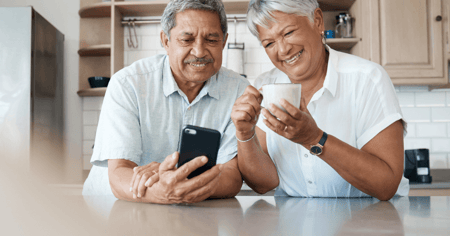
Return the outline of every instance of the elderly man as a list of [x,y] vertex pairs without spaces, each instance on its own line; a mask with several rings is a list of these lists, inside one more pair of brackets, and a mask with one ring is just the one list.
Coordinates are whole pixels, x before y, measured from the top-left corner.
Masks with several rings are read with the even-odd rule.
[[[173,0],[167,6],[161,20],[162,27],[161,40],[168,55],[159,55],[140,60],[116,73],[111,79],[103,103],[91,163],[94,165],[84,185],[83,195],[113,194],[118,198],[123,200],[163,204],[199,202],[207,198],[223,198],[235,196],[242,186],[242,179],[236,162],[237,146],[235,135],[235,127],[230,117],[231,111],[235,100],[242,95],[249,83],[237,73],[221,67],[222,61],[222,53],[228,35],[226,17],[221,0]],[[207,163],[207,157],[198,157],[177,169],[179,135],[183,126],[189,124],[218,130],[222,136],[217,161],[218,165],[196,177],[187,180],[188,174]]]

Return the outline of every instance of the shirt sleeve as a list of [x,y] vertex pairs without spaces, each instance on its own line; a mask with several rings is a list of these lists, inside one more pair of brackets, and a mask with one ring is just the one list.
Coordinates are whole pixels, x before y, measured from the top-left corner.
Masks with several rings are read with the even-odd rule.
[[[218,154],[217,164],[223,164],[229,161],[234,158],[237,154],[238,150],[237,149],[237,142],[235,134],[236,134],[236,128],[233,122],[230,117],[225,129],[222,135],[220,148]],[[230,114],[235,101],[243,94],[246,88],[250,83],[246,80],[241,80],[238,86],[237,95],[232,101],[230,109]]]
[[106,167],[108,159],[123,159],[131,161],[139,165],[142,153],[142,142],[140,128],[139,113],[136,96],[130,84],[118,77],[113,77],[110,82],[104,99],[99,120],[91,163],[95,165]]
[[370,77],[366,79],[362,90],[358,92],[356,104],[358,112],[356,131],[357,129],[357,148],[361,149],[366,144],[379,133],[397,120],[401,120],[406,129],[403,117],[397,96],[393,85],[390,78],[385,70],[380,66],[374,69],[368,76]]

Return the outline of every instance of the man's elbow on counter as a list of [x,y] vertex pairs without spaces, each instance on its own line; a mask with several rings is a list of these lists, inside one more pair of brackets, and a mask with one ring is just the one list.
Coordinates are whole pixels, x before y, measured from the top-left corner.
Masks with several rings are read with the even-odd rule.
[[249,188],[250,187],[257,193],[260,194],[264,194],[276,188],[279,184],[279,182],[278,182],[275,184],[263,186],[251,186],[249,184]]

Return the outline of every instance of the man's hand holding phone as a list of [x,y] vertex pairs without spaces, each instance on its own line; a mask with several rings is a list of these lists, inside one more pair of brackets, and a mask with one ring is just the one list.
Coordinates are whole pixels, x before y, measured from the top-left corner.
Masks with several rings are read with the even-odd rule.
[[[162,204],[187,203],[193,203],[202,201],[214,194],[215,188],[219,180],[222,165],[217,165],[202,174],[190,179],[187,178],[193,171],[206,164],[208,160],[205,156],[197,157],[178,168],[176,166],[180,153],[176,152],[171,155],[167,156],[165,160],[159,165],[158,172],[149,178],[150,182],[153,182],[151,186],[147,187],[143,186],[147,189],[141,194],[141,198],[148,198],[152,202]],[[140,183],[149,182],[140,180],[137,190],[144,185]],[[155,179],[159,180],[154,182]]]

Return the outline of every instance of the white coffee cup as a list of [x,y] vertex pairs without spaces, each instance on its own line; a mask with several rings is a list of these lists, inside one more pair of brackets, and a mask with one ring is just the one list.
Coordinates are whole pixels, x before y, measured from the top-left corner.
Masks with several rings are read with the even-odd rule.
[[274,84],[267,84],[262,86],[262,91],[260,91],[263,95],[263,105],[265,108],[269,108],[269,105],[272,103],[285,112],[288,112],[280,104],[280,99],[283,98],[295,107],[300,108],[301,94],[301,84],[283,83],[276,83]]

